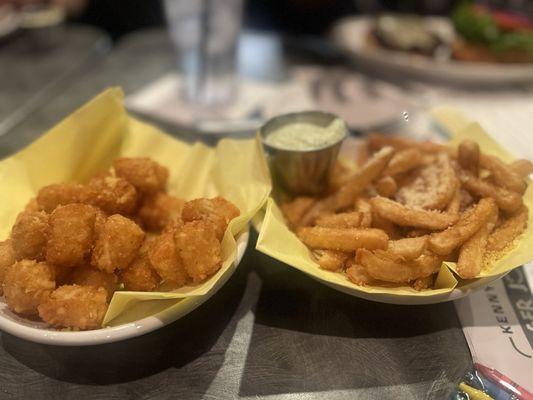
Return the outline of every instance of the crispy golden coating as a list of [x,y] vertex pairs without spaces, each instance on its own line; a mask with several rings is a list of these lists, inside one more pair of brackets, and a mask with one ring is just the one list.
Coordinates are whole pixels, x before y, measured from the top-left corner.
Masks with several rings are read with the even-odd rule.
[[49,297],[38,306],[38,312],[41,319],[52,326],[59,327],[70,328],[74,330],[83,330],[96,329],[100,328],[107,309],[106,292],[102,287],[96,288],[92,286],[64,285],[52,292]]
[[528,224],[528,210],[522,197],[527,188],[526,178],[533,170],[533,162],[519,159],[509,165],[493,155],[483,153],[476,142],[465,140],[456,147],[386,135],[371,134],[365,144],[369,158],[364,165],[348,177],[343,168],[334,168],[332,190],[315,197],[296,197],[293,201],[280,205],[288,226],[308,248],[320,268],[344,273],[347,279],[359,285],[370,284],[387,287],[408,285],[417,290],[424,290],[433,286],[442,261],[456,262],[458,275],[465,279],[478,277],[483,268],[489,267],[511,249]]
[[134,259],[143,242],[145,234],[140,227],[131,220],[118,214],[116,214],[107,218],[100,232],[97,234],[92,255],[91,264],[101,270],[111,273],[118,269],[125,269]]
[[378,179],[394,154],[394,150],[390,147],[384,147],[376,153],[351,177],[349,181],[345,184],[336,192],[321,200],[316,202],[306,213],[303,217],[301,223],[304,226],[312,224],[319,215],[325,212],[338,211],[345,209],[353,205],[358,195],[365,191],[374,180]]
[[358,197],[354,203],[354,209],[362,214],[362,219],[359,227],[365,228],[369,228],[372,224],[372,219],[373,215],[372,210],[372,206],[368,198],[362,197]]
[[39,205],[36,198],[32,198],[26,205],[24,209],[24,211],[29,211],[27,212],[36,211],[41,211],[41,207]]
[[502,222],[503,223],[493,231],[488,240],[487,247],[488,251],[501,251],[509,247],[510,244],[524,231],[527,226],[528,220],[528,211],[527,207],[522,207],[519,211]]
[[82,203],[86,202],[88,192],[86,186],[76,183],[59,183],[46,186],[40,189],[36,199],[40,208],[50,214],[58,205],[65,205],[73,203]]
[[10,240],[5,240],[7,241],[0,242],[0,295],[3,294],[3,287],[2,287],[7,269],[16,262],[14,252]]
[[409,207],[431,210],[442,210],[449,204],[455,194],[458,183],[453,167],[447,154],[443,153],[438,153],[434,162],[418,170],[413,177],[412,181],[400,188],[396,194],[396,200]]
[[149,260],[152,266],[162,279],[169,283],[176,288],[183,286],[189,281],[189,275],[185,269],[181,259],[178,254],[174,238],[177,228],[173,228],[167,230],[157,237],[149,249],[148,254]]
[[366,268],[361,265],[357,263],[354,257],[353,257],[346,261],[346,270],[345,272],[348,279],[352,282],[358,285],[363,286],[372,284],[376,281],[367,273]]
[[493,179],[496,184],[508,190],[522,194],[525,192],[527,185],[524,179],[519,174],[515,173],[513,169],[498,158],[493,156],[482,154],[480,157],[480,164],[482,168],[485,168],[490,171]]
[[502,211],[509,212],[513,212],[519,209],[523,204],[523,200],[521,195],[517,193],[495,185],[488,181],[476,177],[465,171],[459,174],[459,178],[464,188],[469,191],[472,195],[482,197],[492,197],[496,202],[498,206]]
[[397,184],[394,178],[388,175],[381,178],[376,182],[375,187],[378,194],[384,197],[392,197],[396,192],[398,188]]
[[56,208],[50,217],[50,223],[49,236],[46,248],[46,259],[49,263],[64,267],[72,267],[83,264],[85,259],[89,254],[91,249],[94,237],[94,228],[97,211],[93,206],[83,204],[76,203]]
[[302,227],[297,232],[300,239],[309,247],[313,249],[325,249],[342,251],[347,252],[352,252],[362,247],[370,249],[387,249],[389,237],[383,230],[371,228],[327,228],[315,226],[316,227]]
[[405,262],[402,258],[382,250],[378,250],[370,251],[366,249],[358,249],[356,256],[356,262],[364,266],[367,272],[372,278],[388,282],[399,283],[410,282],[420,278],[424,278],[437,272],[442,264],[442,259],[436,255],[428,252],[413,260]]
[[68,277],[68,283],[84,286],[91,286],[97,288],[101,287],[105,289],[107,294],[107,301],[109,302],[117,289],[118,279],[114,274],[109,273],[99,270],[88,265],[83,265],[85,266],[76,267]]
[[477,232],[483,225],[487,223],[497,210],[495,201],[490,198],[483,198],[476,205],[463,214],[457,223],[443,231],[431,234],[429,239],[428,246],[431,251],[443,256],[450,253]]
[[212,199],[201,198],[189,201],[184,204],[181,216],[184,222],[189,222],[202,220],[210,222],[214,225],[217,239],[221,240],[230,221],[241,214],[237,207],[227,200],[221,197],[216,197]]
[[427,235],[420,236],[411,238],[405,238],[397,240],[389,241],[387,252],[395,254],[397,256],[401,257],[405,260],[410,260],[418,258],[426,250],[429,236]]
[[409,207],[384,197],[375,197],[370,200],[374,211],[382,217],[398,225],[431,229],[444,229],[456,222],[459,215],[444,213],[438,211],[418,209]]
[[161,281],[161,277],[157,273],[151,264],[148,255],[144,255],[136,258],[129,267],[120,273],[120,282],[124,284],[124,289],[132,291],[153,291],[158,288]]
[[18,260],[25,259],[33,259],[42,260],[44,256],[44,251],[48,235],[48,231],[49,215],[44,212],[36,211],[23,211],[18,215],[11,232],[11,241],[16,259]]
[[524,159],[518,159],[511,163],[509,167],[510,167],[513,172],[519,176],[525,179],[526,178],[532,173],[533,173],[533,164],[531,161]]
[[298,227],[302,218],[309,209],[313,206],[317,199],[310,197],[305,196],[301,196],[293,199],[292,201],[284,203],[280,206],[289,225],[293,229]]
[[157,232],[161,231],[169,222],[180,217],[184,205],[184,201],[168,194],[164,192],[158,192],[152,195],[149,195],[143,198],[141,205],[138,211],[138,216],[142,224],[147,230]]
[[350,212],[334,214],[330,213],[321,215],[316,219],[315,224],[317,226],[335,228],[357,228],[361,226],[361,222],[364,216],[362,212],[354,211]]
[[479,176],[479,172],[480,154],[481,154],[479,144],[473,141],[469,140],[465,140],[461,142],[458,148],[458,162],[461,167],[466,170],[471,172],[475,176]]
[[91,179],[88,183],[89,191],[87,202],[99,208],[107,214],[116,214],[129,215],[134,212],[137,204],[137,192],[133,185],[124,179],[117,177],[108,176],[104,177],[96,177]]
[[4,295],[7,305],[11,310],[19,314],[28,315],[37,315],[37,306],[47,299],[51,292],[55,289],[54,272],[54,267],[46,263],[33,260],[21,260],[10,266],[7,270],[4,279],[3,287]]
[[160,165],[156,162],[148,158],[119,158],[114,161],[113,165],[117,176],[123,178],[129,182],[140,192],[144,194],[154,193],[165,189],[169,174],[168,169]]
[[354,254],[332,250],[328,250],[318,249],[313,251],[313,255],[316,259],[321,268],[332,271],[338,271],[343,269],[346,260]]
[[397,151],[388,164],[384,172],[386,176],[391,176],[393,177],[400,174],[408,172],[413,169],[422,165],[423,163],[423,155],[421,151],[417,148],[410,148]]
[[219,270],[222,264],[221,247],[220,242],[217,238],[217,234],[215,229],[212,224],[204,220],[199,220],[186,223],[175,233],[175,243],[178,254],[188,275],[192,278],[195,283],[201,282]]

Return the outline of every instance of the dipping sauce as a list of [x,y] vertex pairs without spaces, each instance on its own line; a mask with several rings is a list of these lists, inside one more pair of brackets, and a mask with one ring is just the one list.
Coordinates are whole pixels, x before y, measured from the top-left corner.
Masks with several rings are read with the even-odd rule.
[[303,121],[288,122],[272,131],[263,139],[266,144],[279,149],[287,150],[306,151],[324,148],[334,144],[342,140],[346,134],[346,130],[344,122],[337,118],[326,125],[321,125]]

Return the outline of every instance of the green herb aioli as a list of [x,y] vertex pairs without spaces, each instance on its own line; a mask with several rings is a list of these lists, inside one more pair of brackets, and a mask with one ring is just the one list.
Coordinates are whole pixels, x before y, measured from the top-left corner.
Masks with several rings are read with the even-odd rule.
[[292,122],[280,127],[268,134],[264,140],[267,144],[280,149],[289,150],[297,150],[304,151],[320,149],[336,143],[343,139],[346,133],[344,123],[338,118],[333,120],[328,126],[322,126],[306,122]]

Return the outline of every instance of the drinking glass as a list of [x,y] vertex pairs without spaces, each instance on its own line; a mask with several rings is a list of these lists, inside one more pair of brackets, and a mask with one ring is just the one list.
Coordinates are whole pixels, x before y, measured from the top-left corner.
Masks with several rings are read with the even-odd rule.
[[205,107],[222,105],[228,103],[235,97],[236,87],[236,67],[238,40],[241,27],[243,0],[165,0],[165,10],[172,40],[177,51],[178,61],[182,74],[182,81],[181,90],[183,98],[191,104],[197,106]]

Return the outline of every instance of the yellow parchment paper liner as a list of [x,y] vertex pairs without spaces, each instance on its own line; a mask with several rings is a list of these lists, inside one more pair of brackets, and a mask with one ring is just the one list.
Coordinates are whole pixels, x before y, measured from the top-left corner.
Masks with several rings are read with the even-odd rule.
[[[287,264],[292,266],[317,279],[327,283],[340,286],[348,291],[405,296],[431,296],[440,295],[451,292],[458,284],[463,290],[476,280],[463,281],[452,273],[455,268],[455,263],[443,263],[437,277],[434,290],[417,291],[408,286],[394,287],[360,286],[353,284],[342,274],[321,269],[312,258],[309,250],[286,225],[281,212],[274,200],[270,198],[267,203],[265,213],[257,243],[256,249]],[[524,196],[525,203],[531,210],[527,229],[522,236],[516,247],[480,274],[477,278],[494,277],[533,260],[533,188],[530,184]],[[461,127],[452,133],[453,138],[449,144],[455,145],[465,138],[469,138],[478,142],[483,152],[495,155],[506,161],[513,161],[512,157],[484,132],[482,128],[476,123],[461,123],[454,118],[455,126]]]
[[113,159],[120,156],[142,156],[149,157],[168,167],[170,172],[168,192],[181,198],[190,199],[205,196],[223,195],[239,207],[241,215],[230,223],[222,242],[223,266],[217,273],[201,285],[184,287],[171,292],[134,292],[118,291],[114,295],[103,323],[110,326],[134,321],[146,316],[165,311],[166,318],[172,318],[172,314],[184,314],[183,306],[189,307],[199,299],[181,304],[184,298],[210,296],[219,281],[225,281],[233,271],[231,267],[236,257],[236,242],[234,237],[246,230],[251,217],[264,205],[271,188],[270,178],[258,140],[221,140],[214,149],[199,143],[188,144],[163,133],[159,130],[128,115],[123,104],[123,92],[116,87],[105,91],[69,116],[26,148],[12,156],[0,161],[0,239],[7,238],[17,215],[42,186],[53,183],[68,181],[84,181],[96,172],[110,167]]

